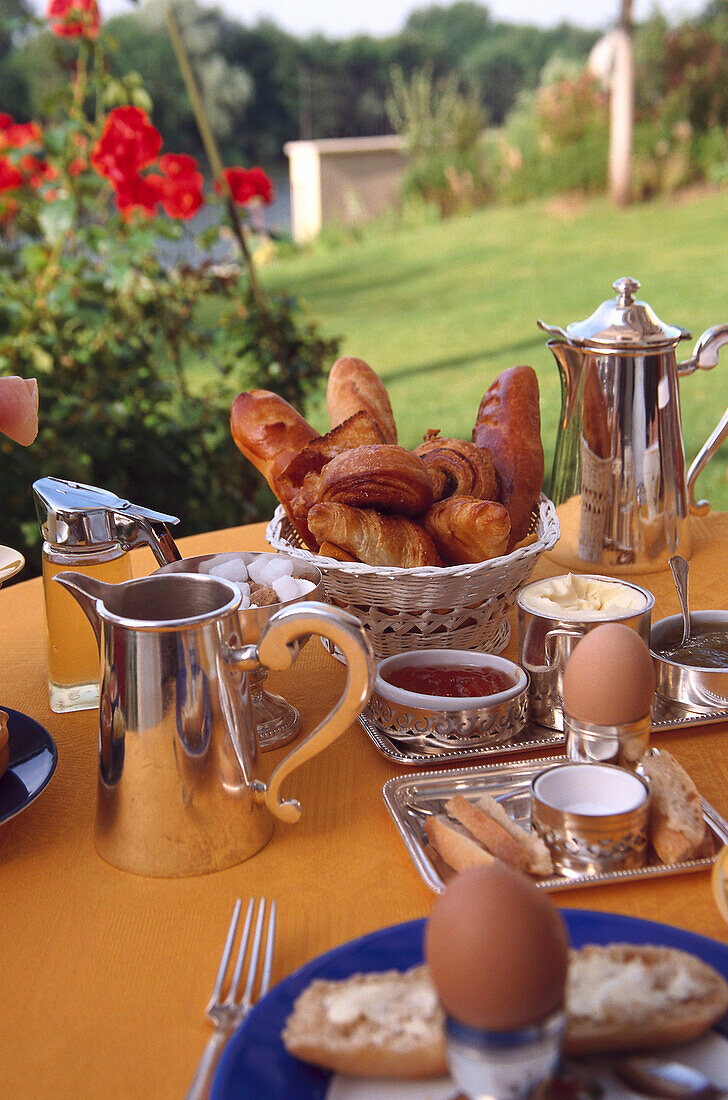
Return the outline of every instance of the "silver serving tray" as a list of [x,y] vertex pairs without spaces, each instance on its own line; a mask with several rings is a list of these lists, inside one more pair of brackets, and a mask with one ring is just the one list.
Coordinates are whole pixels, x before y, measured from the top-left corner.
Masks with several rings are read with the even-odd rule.
[[401,764],[414,765],[441,765],[445,763],[498,756],[531,749],[543,750],[566,744],[563,731],[548,729],[529,722],[508,741],[494,744],[448,749],[429,748],[423,738],[414,745],[394,738],[380,730],[365,713],[359,716],[359,721],[379,751],[388,758]]
[[[517,823],[530,830],[530,784],[535,775],[547,767],[563,763],[564,758],[554,756],[515,764],[504,763],[487,765],[477,768],[422,773],[392,778],[383,787],[383,798],[416,868],[428,887],[439,894],[453,873],[430,849],[424,832],[424,822],[427,816],[444,812],[444,803],[458,793],[473,802],[486,792],[496,799]],[[714,863],[719,849],[728,842],[728,823],[702,798],[704,816],[715,847],[713,855],[671,864],[650,862],[638,869],[567,877],[559,873],[547,878],[533,878],[534,885],[547,890],[557,890],[643,878],[664,877],[708,868]]]
[[[359,716],[360,723],[378,750],[389,759],[401,764],[415,766],[431,765],[438,766],[455,761],[461,761],[500,756],[522,751],[547,749],[564,745],[566,740],[563,731],[550,729],[530,721],[507,742],[487,746],[440,749],[427,747],[423,740],[414,745],[399,740],[385,733],[376,726],[366,713]],[[653,708],[652,731],[659,733],[700,726],[720,721],[728,721],[728,708],[690,708],[657,696]]]

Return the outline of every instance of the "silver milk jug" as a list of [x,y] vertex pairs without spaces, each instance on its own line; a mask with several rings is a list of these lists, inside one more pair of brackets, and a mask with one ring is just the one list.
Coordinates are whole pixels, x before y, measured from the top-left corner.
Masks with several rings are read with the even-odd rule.
[[669,559],[676,552],[687,558],[691,554],[690,514],[706,514],[710,503],[695,500],[695,484],[700,473],[728,433],[728,409],[686,474],[679,396],[679,378],[701,369],[710,369],[717,364],[717,352],[728,340],[728,324],[715,325],[700,336],[689,359],[678,364],[675,352],[678,342],[691,336],[687,329],[662,323],[648,304],[635,297],[641,283],[624,276],[613,283],[617,299],[604,301],[588,319],[561,328],[538,321],[538,326],[555,338],[547,343],[558,363],[562,389],[562,406],[549,494],[558,508],[562,536],[551,557],[571,569],[591,572],[597,563],[602,572],[656,571],[667,568]]
[[[78,601],[94,627],[100,650],[100,701],[95,842],[98,853],[111,864],[126,871],[155,876],[193,875],[228,867],[255,855],[270,839],[275,818],[294,823],[302,813],[298,801],[280,798],[281,785],[293,770],[333,742],[353,722],[367,702],[374,676],[371,648],[358,619],[348,613],[324,604],[300,600],[271,615],[256,643],[245,644],[238,608],[241,596],[237,587],[223,578],[200,574],[170,573],[110,584],[71,571],[55,577]],[[278,671],[291,667],[300,645],[310,634],[318,634],[335,643],[347,662],[347,680],[343,696],[323,722],[279,762],[269,779],[264,778],[247,674],[261,665]]]

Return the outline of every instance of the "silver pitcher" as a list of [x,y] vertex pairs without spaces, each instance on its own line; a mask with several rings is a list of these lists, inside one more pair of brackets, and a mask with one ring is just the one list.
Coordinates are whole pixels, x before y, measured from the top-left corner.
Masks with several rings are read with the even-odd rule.
[[718,349],[728,341],[728,324],[715,325],[700,336],[688,361],[677,363],[676,344],[692,334],[683,328],[662,323],[648,304],[634,297],[641,283],[625,276],[613,283],[617,298],[603,302],[589,318],[563,328],[538,321],[538,326],[555,338],[548,343],[559,365],[562,388],[562,409],[549,494],[559,509],[562,537],[551,557],[574,570],[599,564],[602,571],[662,570],[672,554],[691,555],[689,514],[706,514],[710,503],[694,500],[697,477],[728,434],[728,409],[686,474],[679,397],[679,377],[716,366]]
[[[280,798],[281,785],[291,772],[333,742],[355,720],[367,701],[374,675],[372,651],[358,619],[340,609],[305,600],[275,612],[261,632],[257,644],[243,644],[237,587],[222,578],[199,574],[169,573],[111,585],[70,571],[55,577],[79,602],[95,629],[100,651],[99,763],[94,843],[100,855],[116,867],[144,875],[183,876],[216,870],[244,861],[263,847],[272,835],[274,818],[295,823],[302,810],[297,800]],[[299,652],[298,640],[316,633],[332,641],[346,658],[348,675],[343,698],[321,724],[280,762],[267,780],[263,774],[247,674],[261,665],[278,671],[290,667]]]

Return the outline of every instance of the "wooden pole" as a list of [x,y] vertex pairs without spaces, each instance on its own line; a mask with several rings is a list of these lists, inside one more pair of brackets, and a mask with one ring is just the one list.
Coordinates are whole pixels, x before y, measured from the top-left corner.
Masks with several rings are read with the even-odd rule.
[[626,206],[631,200],[631,178],[634,104],[634,85],[632,0],[622,0],[619,24],[615,33],[615,50],[610,92],[609,188],[612,201],[619,206]]

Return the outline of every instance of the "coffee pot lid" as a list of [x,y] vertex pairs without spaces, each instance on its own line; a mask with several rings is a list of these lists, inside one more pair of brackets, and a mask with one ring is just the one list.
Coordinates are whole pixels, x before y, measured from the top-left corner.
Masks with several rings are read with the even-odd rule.
[[565,333],[570,342],[589,347],[610,348],[668,346],[692,335],[682,327],[664,324],[646,302],[636,299],[634,295],[641,285],[638,280],[624,276],[612,283],[618,297],[603,302],[591,316],[584,320],[567,325]]

